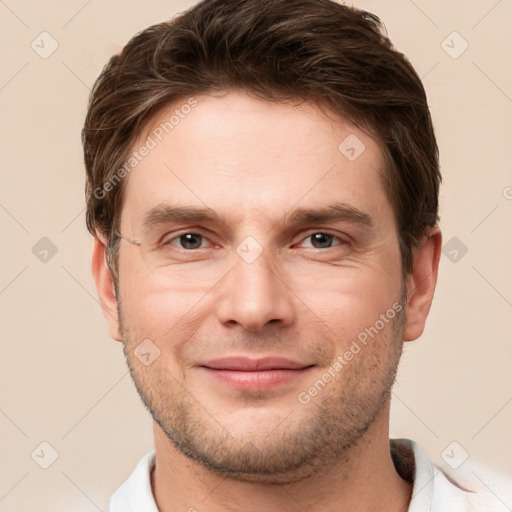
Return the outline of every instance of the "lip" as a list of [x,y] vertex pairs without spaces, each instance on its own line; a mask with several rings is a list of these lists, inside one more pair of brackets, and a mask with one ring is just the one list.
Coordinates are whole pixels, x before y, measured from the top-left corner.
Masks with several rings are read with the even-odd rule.
[[315,365],[280,357],[267,357],[254,359],[246,357],[225,357],[201,362],[198,366],[211,377],[224,384],[240,390],[251,391],[262,391],[274,389],[287,384],[293,384],[293,381],[301,377]]
[[297,370],[311,365],[281,357],[267,357],[254,359],[246,357],[227,357],[205,361],[198,365],[215,370],[243,371],[248,372],[271,370]]

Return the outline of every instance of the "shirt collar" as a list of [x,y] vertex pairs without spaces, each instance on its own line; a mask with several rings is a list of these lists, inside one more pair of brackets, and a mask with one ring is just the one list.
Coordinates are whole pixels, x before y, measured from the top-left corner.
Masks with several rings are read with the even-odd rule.
[[151,472],[155,462],[155,450],[142,457],[130,476],[113,495],[110,501],[109,512],[159,512],[152,493],[151,482]]
[[446,512],[447,508],[452,512],[463,512],[468,510],[468,504],[467,493],[448,479],[442,470],[432,464],[425,453],[417,443],[408,439],[390,439],[391,453],[396,470],[402,478],[413,484],[411,500],[407,512]]

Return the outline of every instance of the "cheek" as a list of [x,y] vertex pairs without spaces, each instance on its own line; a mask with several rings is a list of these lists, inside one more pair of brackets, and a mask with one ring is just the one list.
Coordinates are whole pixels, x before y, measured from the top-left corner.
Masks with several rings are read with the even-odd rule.
[[139,331],[143,331],[157,335],[166,332],[183,319],[193,310],[199,296],[205,292],[204,287],[190,279],[180,279],[175,277],[171,279],[167,276],[157,275],[136,258],[130,258],[128,254],[121,253],[119,259],[119,288],[124,324]]
[[200,291],[194,286],[187,287],[175,281],[171,286],[163,286],[149,276],[133,272],[127,274],[120,280],[121,314],[123,337],[129,351],[136,354],[140,343],[149,339],[158,349],[158,359],[147,369],[151,372],[161,371],[165,368],[175,376],[180,374],[179,354],[182,347],[192,340],[204,319],[205,309],[201,298],[204,294],[204,290]]
[[372,325],[396,303],[400,300],[402,287],[401,268],[397,261],[390,258],[389,263],[384,265],[380,260],[378,264],[367,263],[363,266],[355,266],[351,268],[340,268],[332,267],[328,272],[324,272],[321,280],[313,273],[308,277],[304,277],[289,284],[294,288],[294,293],[303,303],[306,307],[302,321],[308,323],[321,321],[331,332],[342,339],[355,335],[364,328]]
[[156,291],[152,293],[141,292],[139,288],[135,294],[129,285],[121,289],[122,313],[124,325],[132,331],[140,333],[156,340],[164,338],[168,340],[185,335],[192,329],[197,321],[198,307],[197,308],[198,295],[191,292],[184,292],[177,290]]

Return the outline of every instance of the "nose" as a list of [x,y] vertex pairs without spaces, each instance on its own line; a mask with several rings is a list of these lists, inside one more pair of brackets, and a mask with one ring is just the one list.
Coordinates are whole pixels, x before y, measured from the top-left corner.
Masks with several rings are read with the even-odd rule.
[[223,280],[216,308],[219,321],[224,325],[239,325],[248,331],[255,332],[262,330],[266,325],[271,323],[277,326],[286,326],[291,324],[294,320],[293,294],[289,287],[288,279],[279,270],[278,265],[271,265],[264,251],[255,261],[249,262],[237,256],[233,267]]

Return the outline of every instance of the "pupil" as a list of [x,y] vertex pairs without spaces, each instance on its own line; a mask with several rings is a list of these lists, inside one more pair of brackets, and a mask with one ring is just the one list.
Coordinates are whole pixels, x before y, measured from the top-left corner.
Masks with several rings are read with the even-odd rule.
[[323,233],[317,233],[313,235],[312,234],[313,240],[313,244],[316,248],[320,248],[329,247],[332,240],[331,239],[331,235],[330,235]]
[[201,235],[191,234],[186,234],[181,236],[182,244],[184,248],[189,249],[196,249],[200,247],[201,245]]

